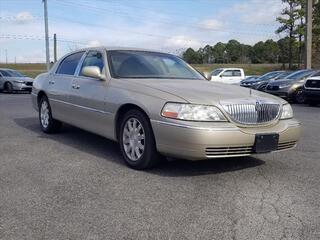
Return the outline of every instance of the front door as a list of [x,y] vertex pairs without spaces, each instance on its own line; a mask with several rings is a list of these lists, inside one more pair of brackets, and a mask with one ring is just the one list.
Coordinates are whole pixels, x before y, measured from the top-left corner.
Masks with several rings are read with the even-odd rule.
[[102,74],[105,74],[105,67],[106,67],[103,53],[95,50],[87,52],[87,53],[75,79],[72,83],[71,103],[75,106],[74,115],[76,125],[82,128],[87,130],[104,136],[108,136],[112,130],[111,122],[112,120],[112,114],[106,111],[105,101],[105,97],[107,93],[108,81],[89,77],[83,76],[82,69],[87,66],[98,66]]

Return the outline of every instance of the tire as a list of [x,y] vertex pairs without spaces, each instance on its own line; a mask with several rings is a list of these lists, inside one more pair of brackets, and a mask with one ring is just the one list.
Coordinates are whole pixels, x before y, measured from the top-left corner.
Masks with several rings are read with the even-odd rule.
[[302,89],[297,89],[295,93],[294,94],[294,101],[297,103],[302,104],[306,102],[306,98],[304,94]]
[[151,168],[157,164],[160,160],[160,156],[156,149],[155,139],[149,119],[144,113],[136,109],[132,109],[127,112],[122,119],[120,127],[119,136],[119,141],[121,152],[126,164],[131,168],[139,170]]
[[263,86],[259,86],[259,88],[257,90],[265,92],[266,88],[267,85],[261,85]]
[[44,96],[40,99],[39,104],[39,120],[42,131],[46,133],[54,133],[58,132],[61,128],[62,124],[61,122],[56,120],[52,118],[52,114],[50,104],[47,97],[45,96]]
[[13,93],[13,87],[12,83],[8,82],[6,82],[4,86],[4,92],[9,93]]

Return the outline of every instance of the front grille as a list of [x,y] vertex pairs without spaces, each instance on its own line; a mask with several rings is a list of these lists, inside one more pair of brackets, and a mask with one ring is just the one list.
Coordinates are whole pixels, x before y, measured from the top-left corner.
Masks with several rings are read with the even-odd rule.
[[320,90],[320,80],[315,80],[309,79],[311,80],[307,80],[305,84],[305,87],[308,88],[319,88]]
[[232,120],[241,124],[265,124],[277,119],[278,116],[280,111],[280,105],[275,103],[261,103],[258,101],[254,103],[232,104],[223,105],[223,107],[228,114],[229,116]]
[[296,146],[296,141],[290,141],[292,142],[288,142],[280,143],[278,145],[277,150],[283,150],[292,148]]
[[206,155],[209,157],[219,156],[228,155],[242,155],[251,154],[253,150],[253,147],[251,146],[242,146],[238,147],[212,147],[206,148]]
[[32,86],[33,83],[31,82],[25,82],[25,85],[28,86]]

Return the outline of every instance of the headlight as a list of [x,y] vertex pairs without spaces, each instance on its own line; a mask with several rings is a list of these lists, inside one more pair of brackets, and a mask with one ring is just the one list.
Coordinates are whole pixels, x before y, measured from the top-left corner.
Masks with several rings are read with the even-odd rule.
[[227,121],[223,114],[222,113],[218,108],[214,106],[202,105],[189,104],[177,103],[166,103],[162,110],[161,115],[164,117],[182,120],[197,121]]
[[290,104],[285,104],[284,106],[283,104],[281,118],[279,119],[289,119],[293,117],[293,112],[292,108]]
[[19,80],[15,80],[12,82],[19,83],[24,83],[24,81]]
[[282,84],[284,85],[280,85],[279,88],[281,89],[286,88],[291,86],[291,84]]

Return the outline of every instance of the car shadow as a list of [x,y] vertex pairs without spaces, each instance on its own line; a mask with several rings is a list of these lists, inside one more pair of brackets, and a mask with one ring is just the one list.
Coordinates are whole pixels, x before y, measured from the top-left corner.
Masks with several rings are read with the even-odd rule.
[[[13,120],[17,125],[37,134],[39,138],[44,138],[56,141],[60,143],[65,144],[80,151],[85,152],[112,162],[125,166],[123,159],[122,159],[120,150],[117,143],[97,135],[66,124],[63,125],[60,134],[46,134],[42,132],[39,126],[38,120],[35,116],[30,118],[18,118]],[[146,173],[169,177],[190,176],[213,174],[236,171],[256,167],[265,164],[265,162],[255,157],[241,157],[239,158],[229,158],[213,159],[205,161],[191,161],[176,159],[167,159],[154,168],[146,171]]]

